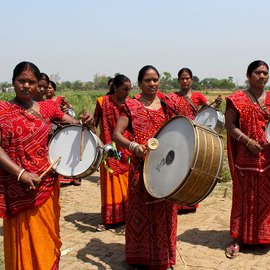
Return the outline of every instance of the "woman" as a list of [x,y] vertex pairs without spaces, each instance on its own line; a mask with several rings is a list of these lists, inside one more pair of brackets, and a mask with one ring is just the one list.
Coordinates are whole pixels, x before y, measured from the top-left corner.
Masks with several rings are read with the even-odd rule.
[[[130,154],[128,150],[119,147],[116,151],[122,155],[117,158],[111,158],[107,159],[105,164],[101,164],[100,169],[101,207],[102,224],[98,225],[97,231],[103,231],[117,225],[125,223],[126,210],[127,192],[128,182],[129,160]],[[112,134],[119,116],[120,109],[123,107],[123,103],[127,100],[131,89],[131,80],[124,75],[117,75],[113,80],[110,90],[106,96],[99,97],[97,100],[94,116],[96,127],[99,123],[100,133],[100,138],[104,144],[113,144]],[[130,136],[126,132],[125,136]]]
[[[193,91],[191,87],[193,81],[192,80],[193,75],[191,70],[187,68],[182,68],[178,73],[178,81],[180,89],[178,92],[169,93],[168,95],[176,105],[181,114],[193,120],[201,107],[204,107],[209,105],[209,103],[206,98],[202,93]],[[222,101],[220,94],[216,99],[215,102],[214,107],[217,108],[219,107]]]
[[[50,101],[38,102],[32,101],[37,90],[40,73],[38,68],[30,62],[21,62],[14,68],[12,81],[16,96],[12,101],[0,101],[0,217],[4,218],[4,237],[5,265],[7,270],[18,269],[58,269],[61,243],[59,233],[59,216],[60,212],[59,199],[59,185],[56,174],[50,170],[41,180],[40,175],[49,167],[47,142],[52,129],[50,121],[54,119],[72,123],[78,123],[78,121],[60,111],[54,102]],[[93,119],[89,115],[85,115],[82,120],[87,125],[93,123]]]
[[[194,120],[194,119],[200,108],[207,106],[209,103],[204,95],[199,92],[196,92],[191,89],[193,75],[191,70],[187,68],[182,68],[178,73],[178,81],[180,89],[178,92],[169,93],[168,95],[176,106],[176,110],[182,115]],[[179,214],[192,212],[196,212],[198,205],[198,204],[192,206],[179,206],[178,211]],[[222,101],[221,96],[217,96],[216,103],[215,107],[218,108]]]
[[264,61],[258,60],[253,62],[249,65],[246,73],[250,87],[244,91],[238,91],[226,98],[226,109],[225,120],[228,133],[228,156],[233,185],[233,194],[231,215],[230,234],[234,238],[234,242],[226,251],[226,256],[230,258],[234,258],[238,255],[241,244],[270,244],[270,229],[269,225],[270,215],[270,199],[269,195],[270,185],[270,149],[267,145],[266,135],[265,131],[270,117],[270,92],[265,92],[264,88],[269,78],[269,67]]
[[46,99],[51,99],[57,103],[61,110],[67,114],[68,114],[73,117],[75,117],[75,114],[72,106],[64,96],[55,96],[55,93],[57,89],[56,83],[50,80],[49,83],[47,90],[45,93],[46,97]]
[[[154,136],[163,123],[175,114],[170,110],[173,105],[169,104],[170,100],[158,90],[160,76],[155,67],[149,65],[142,68],[139,73],[138,78],[138,83],[142,92],[133,99],[126,101],[125,108],[118,121],[115,129],[113,137],[117,144],[132,151],[129,179],[126,224],[126,245],[125,249],[127,262],[132,269],[157,269],[161,270],[168,269],[172,269],[172,265],[175,264],[176,254],[176,240],[177,218],[176,208],[175,204],[169,201],[162,200],[158,201],[149,194],[144,186],[143,175],[144,158],[147,151],[145,145],[148,139]],[[127,129],[134,137],[134,142],[122,135]]]
[[36,92],[33,98],[33,100],[39,102],[39,101],[43,101],[45,100],[44,97],[47,91],[49,84],[50,80],[47,74],[43,73],[40,73],[40,77],[38,83],[38,87]]

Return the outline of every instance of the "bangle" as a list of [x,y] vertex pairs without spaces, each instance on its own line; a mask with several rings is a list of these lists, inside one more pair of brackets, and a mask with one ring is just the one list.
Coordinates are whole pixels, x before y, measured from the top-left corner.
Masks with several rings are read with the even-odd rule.
[[253,139],[249,139],[247,143],[246,142],[246,146],[248,146],[252,140]]
[[132,141],[131,143],[130,141],[129,148],[130,151],[134,151],[135,149],[139,144],[134,141]]
[[241,133],[237,139],[237,141],[240,141],[241,137],[245,134],[243,133]]
[[17,178],[18,183],[19,182],[22,175],[25,171],[25,169],[22,169],[19,174]]

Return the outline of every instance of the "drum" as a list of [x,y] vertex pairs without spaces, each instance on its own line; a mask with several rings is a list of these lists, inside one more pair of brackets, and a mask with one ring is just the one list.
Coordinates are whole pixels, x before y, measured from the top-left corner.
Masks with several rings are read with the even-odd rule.
[[99,167],[102,161],[103,157],[103,145],[99,138],[93,133],[87,129],[84,129],[83,151],[82,160],[80,160],[81,158],[80,152],[82,128],[80,125],[71,125],[61,128],[57,129],[50,139],[48,147],[49,148],[48,155],[49,161],[51,164],[61,156],[61,160],[52,168],[59,174],[63,176],[75,178],[82,178],[89,175],[93,174]]
[[68,110],[68,115],[69,115],[74,118],[75,118],[76,115],[74,110],[70,108]]
[[183,116],[176,116],[167,121],[159,130],[155,137],[159,142],[159,147],[153,151],[148,151],[145,161],[143,174],[145,186],[149,194],[158,199],[168,199],[176,202],[181,205],[186,205],[190,206],[200,202],[209,195],[215,186],[223,163],[223,144],[222,140],[218,134],[209,128],[197,124],[193,121]]
[[270,143],[270,122],[269,120],[266,126],[265,132],[267,143]]
[[206,126],[214,130],[219,134],[223,131],[225,124],[225,118],[223,113],[219,111],[218,112],[215,108],[209,107],[208,107],[204,109],[196,115],[194,120],[199,124]]

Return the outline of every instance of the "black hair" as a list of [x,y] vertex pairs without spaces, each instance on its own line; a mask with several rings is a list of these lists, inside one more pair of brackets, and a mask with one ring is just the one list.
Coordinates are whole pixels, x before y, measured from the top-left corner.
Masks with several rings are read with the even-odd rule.
[[113,79],[113,82],[110,88],[110,91],[105,95],[113,95],[115,92],[115,87],[117,88],[123,84],[123,83],[127,82],[131,82],[129,78],[126,76],[122,74],[120,74],[116,75]]
[[250,77],[252,72],[257,68],[258,68],[258,67],[263,65],[267,67],[268,71],[269,69],[269,68],[266,62],[265,62],[261,60],[255,60],[257,61],[252,61],[254,62],[250,63],[247,69],[247,73],[246,73],[248,77]]
[[24,61],[16,65],[13,71],[12,81],[13,85],[16,79],[22,72],[27,70],[30,69],[31,71],[36,77],[39,81],[40,75],[40,71],[38,67],[34,64],[30,62]]
[[188,68],[183,68],[179,70],[178,75],[178,80],[179,80],[181,76],[184,72],[188,73],[192,80],[193,75],[191,70]]
[[138,74],[138,82],[142,82],[144,76],[147,71],[151,69],[155,71],[157,74],[159,79],[160,75],[158,71],[154,66],[150,65],[147,65],[142,68],[141,69]]
[[55,82],[50,80],[49,84],[51,84],[51,85],[55,92],[57,89],[57,87]]
[[39,80],[43,80],[47,81],[48,85],[50,83],[50,79],[48,75],[44,73],[40,73],[40,75]]
[[114,79],[115,78],[110,78],[108,81],[107,85],[109,86]]

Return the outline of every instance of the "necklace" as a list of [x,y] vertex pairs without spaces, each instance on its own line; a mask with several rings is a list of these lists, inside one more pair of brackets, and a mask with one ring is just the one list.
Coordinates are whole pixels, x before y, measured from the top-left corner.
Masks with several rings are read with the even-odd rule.
[[150,105],[156,100],[157,100],[157,96],[155,96],[155,97],[153,100],[149,100],[142,96],[141,97],[141,98],[146,104],[147,105],[149,106]]

